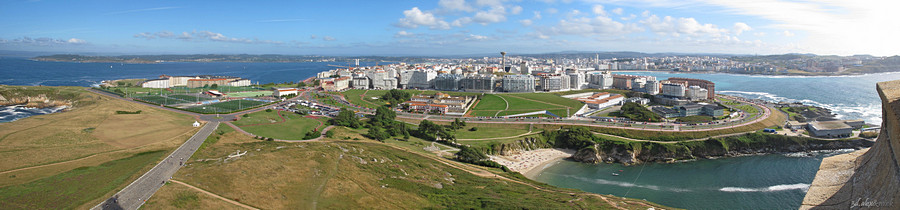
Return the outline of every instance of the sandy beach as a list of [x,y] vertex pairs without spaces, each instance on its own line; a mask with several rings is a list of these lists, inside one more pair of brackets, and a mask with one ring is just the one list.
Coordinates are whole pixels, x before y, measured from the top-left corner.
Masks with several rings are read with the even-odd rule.
[[573,150],[557,149],[541,149],[522,152],[516,155],[502,156],[490,156],[491,160],[492,160],[524,175],[529,178],[532,178],[540,174],[541,171],[547,167],[565,158],[571,157],[576,152]]

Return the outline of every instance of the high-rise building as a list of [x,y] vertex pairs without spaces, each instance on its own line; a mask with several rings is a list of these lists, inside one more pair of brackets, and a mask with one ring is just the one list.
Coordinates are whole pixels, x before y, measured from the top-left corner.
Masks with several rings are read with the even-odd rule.
[[529,75],[531,74],[531,70],[530,70],[526,61],[522,61],[520,64],[520,73],[525,75]]
[[502,79],[502,87],[503,91],[508,92],[535,92],[535,84],[534,77],[530,75],[505,75]]
[[668,78],[668,81],[673,82],[682,83],[686,83],[688,87],[689,86],[698,86],[707,90],[707,98],[710,99],[715,99],[715,85],[713,82],[706,80],[690,78],[680,78],[674,77],[672,78]]
[[586,83],[584,74],[578,73],[570,73],[569,75],[568,73],[570,83],[569,88],[572,90],[578,90],[582,89],[582,86]]
[[543,91],[557,91],[568,90],[570,83],[568,75],[545,75],[541,77],[541,86]]
[[707,99],[708,95],[708,90],[705,89],[698,86],[690,86],[686,91],[685,95],[685,99],[692,101],[698,101]]
[[679,83],[663,83],[662,86],[662,95],[681,98],[685,96],[686,88],[683,84]]
[[496,79],[489,75],[476,75],[474,76],[470,76],[462,79],[460,82],[463,90],[469,92],[487,92],[489,93],[494,91],[495,87]]
[[441,74],[436,77],[435,77],[433,81],[435,89],[440,90],[455,91],[459,90],[460,86],[460,81],[463,77],[461,75],[453,74]]
[[434,86],[433,81],[438,75],[435,71],[415,71],[411,77],[408,83],[408,89],[429,89]]

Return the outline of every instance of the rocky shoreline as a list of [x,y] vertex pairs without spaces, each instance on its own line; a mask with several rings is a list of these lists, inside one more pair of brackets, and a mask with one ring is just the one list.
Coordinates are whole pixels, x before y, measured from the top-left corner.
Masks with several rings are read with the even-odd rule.
[[749,146],[743,147],[726,149],[722,148],[717,148],[699,149],[699,147],[672,150],[666,149],[665,151],[652,149],[648,150],[644,149],[631,149],[623,147],[599,147],[596,145],[578,150],[570,159],[574,161],[586,163],[620,163],[626,165],[630,165],[646,163],[672,163],[690,160],[705,159],[711,159],[727,157],[735,157],[752,155],[781,154],[829,150],[852,149],[861,149],[870,147],[875,143],[872,141],[861,139],[855,140],[819,140],[815,142],[809,142],[805,144],[796,144],[780,146],[775,146],[778,144]]

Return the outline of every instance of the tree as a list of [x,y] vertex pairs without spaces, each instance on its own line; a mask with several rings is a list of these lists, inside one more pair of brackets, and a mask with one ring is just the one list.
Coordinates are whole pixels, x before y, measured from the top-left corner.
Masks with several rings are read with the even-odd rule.
[[381,141],[385,140],[391,137],[385,130],[379,127],[371,127],[366,135],[370,138]]
[[361,125],[358,118],[354,112],[347,109],[342,109],[335,118],[333,118],[330,120],[333,125],[343,126],[353,128],[359,128]]
[[451,122],[450,127],[452,129],[457,130],[462,128],[466,126],[466,122],[462,120],[458,119],[460,118],[455,118],[453,122]]
[[331,138],[334,137],[335,134],[333,130],[328,130],[325,134],[325,135],[327,138]]
[[386,93],[380,99],[384,100],[390,104],[390,106],[395,107],[404,102],[409,100],[413,96],[408,92],[396,89],[392,89]]
[[375,115],[373,117],[370,122],[373,126],[384,126],[390,124],[395,120],[396,116],[396,112],[395,112],[389,108],[381,106],[377,107]]
[[315,80],[313,84],[315,86],[320,86],[320,81],[319,80]]
[[471,163],[476,163],[488,159],[487,155],[477,150],[471,148],[467,146],[462,146],[464,147],[461,147],[459,152],[456,153],[457,159],[458,160],[462,162]]
[[299,82],[296,87],[299,88],[303,88],[307,86],[307,84],[303,82]]
[[211,87],[209,88],[218,88],[218,84],[213,84],[209,86]]

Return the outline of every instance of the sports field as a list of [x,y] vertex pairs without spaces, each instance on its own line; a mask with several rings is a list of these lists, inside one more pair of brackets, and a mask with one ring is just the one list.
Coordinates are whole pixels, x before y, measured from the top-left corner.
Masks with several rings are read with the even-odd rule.
[[221,113],[228,113],[245,109],[256,107],[267,103],[265,102],[256,101],[248,100],[230,100],[225,102],[217,103],[186,108],[186,110],[194,112],[206,114]]
[[248,92],[235,92],[227,93],[225,94],[229,97],[235,97],[239,98],[248,97],[252,97],[267,96],[272,95],[272,91],[252,91]]
[[[347,101],[353,104],[361,107],[372,108],[374,109],[387,103],[379,98],[390,90],[368,90],[350,89],[342,93]],[[402,91],[410,93],[413,95],[432,95],[438,92],[444,93],[448,94],[452,96],[475,96],[480,95],[483,93],[461,92],[444,91],[428,90],[400,90]],[[379,99],[372,99],[373,96]]]

